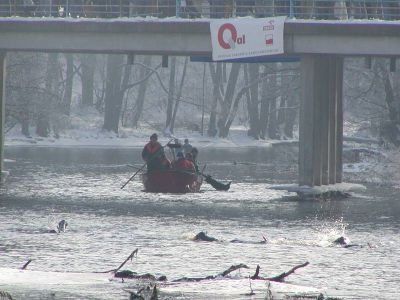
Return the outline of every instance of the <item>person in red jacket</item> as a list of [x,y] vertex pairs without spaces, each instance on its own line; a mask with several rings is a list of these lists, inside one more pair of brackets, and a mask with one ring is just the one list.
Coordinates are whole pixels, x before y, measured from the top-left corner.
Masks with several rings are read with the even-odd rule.
[[173,167],[178,170],[181,170],[195,173],[195,168],[193,162],[185,158],[182,152],[178,152],[177,155],[177,159],[178,160],[174,161]]
[[158,141],[158,137],[156,133],[155,133],[150,136],[150,140],[144,147],[142,151],[142,156],[143,160],[147,162],[147,170],[150,171],[157,169],[160,164],[160,158],[162,154],[162,147],[160,143]]

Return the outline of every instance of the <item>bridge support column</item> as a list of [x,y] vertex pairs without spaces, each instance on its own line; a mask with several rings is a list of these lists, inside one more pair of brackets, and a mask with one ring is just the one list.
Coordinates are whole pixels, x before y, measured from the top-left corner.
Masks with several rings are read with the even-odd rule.
[[6,172],[5,174],[3,166],[4,154],[4,146],[5,132],[4,128],[5,124],[5,89],[6,67],[6,52],[0,52],[0,183],[4,180]]
[[329,55],[310,55],[302,57],[301,63],[302,89],[300,112],[299,153],[299,185],[317,186],[337,183],[342,181],[342,159],[343,123],[342,100],[343,62],[343,58]]

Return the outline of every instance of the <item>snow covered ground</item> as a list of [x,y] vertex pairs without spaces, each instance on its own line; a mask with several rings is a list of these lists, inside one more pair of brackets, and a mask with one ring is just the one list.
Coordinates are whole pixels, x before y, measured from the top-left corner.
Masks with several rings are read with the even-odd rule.
[[83,147],[143,147],[149,140],[151,133],[158,133],[160,144],[165,144],[172,138],[177,138],[182,142],[187,137],[192,145],[200,148],[209,147],[221,148],[238,147],[270,147],[273,143],[292,142],[297,142],[294,140],[287,141],[275,140],[257,140],[247,136],[247,129],[241,126],[233,127],[230,132],[228,138],[218,138],[208,137],[206,131],[203,136],[199,131],[190,131],[186,129],[176,129],[173,135],[164,134],[161,130],[156,130],[148,126],[135,129],[125,128],[121,128],[118,135],[112,132],[105,132],[101,130],[101,126],[90,125],[82,127],[77,126],[60,132],[58,139],[51,135],[47,138],[43,138],[32,134],[32,137],[28,138],[22,135],[19,128],[15,127],[6,135],[5,146],[16,146],[30,145],[60,147],[74,147],[78,146]]

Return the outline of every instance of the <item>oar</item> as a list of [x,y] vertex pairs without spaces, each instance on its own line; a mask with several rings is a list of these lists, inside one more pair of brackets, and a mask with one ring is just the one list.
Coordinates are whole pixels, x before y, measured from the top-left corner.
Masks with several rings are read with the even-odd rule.
[[151,161],[157,157],[158,152],[171,142],[174,139],[172,139],[168,141],[168,143],[164,146],[163,146],[157,151],[153,154],[151,159],[147,161],[131,176],[127,182],[121,186],[121,189],[123,189],[138,173],[143,170],[144,167]]
[[205,181],[215,188],[216,190],[221,191],[228,191],[230,187],[231,182],[230,182],[226,184],[219,182],[213,178],[209,175],[205,174],[201,172],[196,172],[198,173],[183,170],[171,169],[171,171],[173,171],[184,174],[190,175],[194,175],[199,174],[205,177]]
[[212,177],[211,175],[204,174],[204,170],[206,169],[207,165],[205,163],[201,171],[198,171],[198,173],[202,175],[205,179],[205,181],[211,185],[217,190],[221,191],[225,191],[229,190],[231,182],[230,182],[226,184],[219,182],[213,178]]
[[133,165],[127,164],[126,166],[130,167],[134,169],[139,170],[140,168]]
[[133,175],[129,178],[127,182],[125,182],[121,187],[122,190],[139,172],[143,170],[143,169],[147,164],[147,162],[145,162]]
[[206,179],[204,180],[216,189],[216,190],[223,191],[228,191],[230,187],[231,182],[230,182],[226,184],[220,182],[211,177],[211,175],[208,175],[201,172],[198,172]]

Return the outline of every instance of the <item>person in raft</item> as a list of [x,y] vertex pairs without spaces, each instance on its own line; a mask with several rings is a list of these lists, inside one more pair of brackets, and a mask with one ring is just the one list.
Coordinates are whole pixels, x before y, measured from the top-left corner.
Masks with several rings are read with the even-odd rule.
[[157,169],[160,164],[160,158],[162,153],[162,149],[163,149],[161,145],[158,141],[158,137],[156,133],[155,133],[150,136],[150,140],[144,147],[142,151],[142,157],[145,162],[147,162],[147,169],[149,172]]

